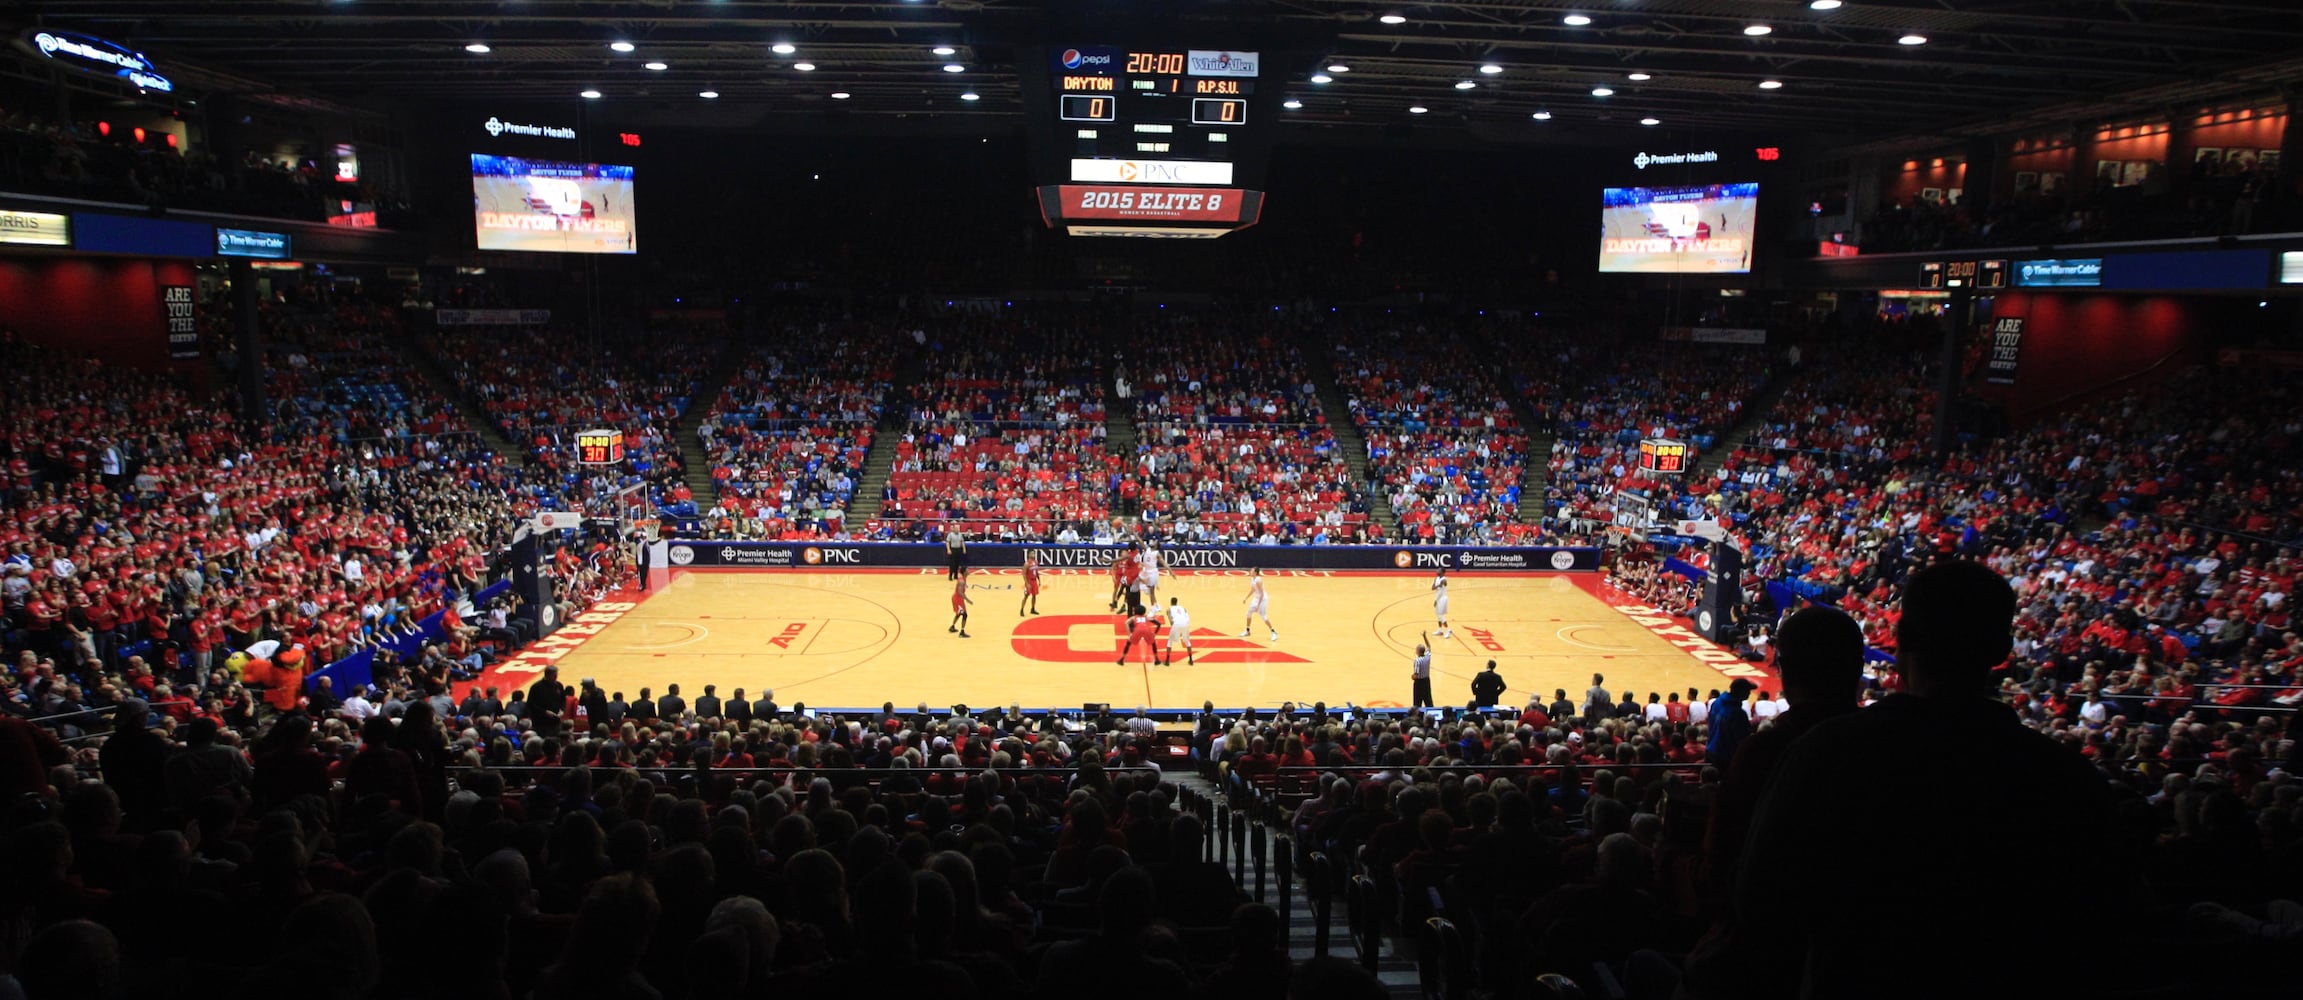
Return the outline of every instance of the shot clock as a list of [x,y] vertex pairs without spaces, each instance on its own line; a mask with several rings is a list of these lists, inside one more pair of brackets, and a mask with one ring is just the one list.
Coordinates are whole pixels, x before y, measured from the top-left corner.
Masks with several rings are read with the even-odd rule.
[[1642,439],[1639,444],[1638,468],[1643,473],[1654,475],[1680,475],[1687,471],[1691,452],[1686,443],[1667,439]]
[[578,463],[586,465],[619,465],[624,459],[624,437],[622,431],[613,429],[590,429],[577,432],[576,441]]

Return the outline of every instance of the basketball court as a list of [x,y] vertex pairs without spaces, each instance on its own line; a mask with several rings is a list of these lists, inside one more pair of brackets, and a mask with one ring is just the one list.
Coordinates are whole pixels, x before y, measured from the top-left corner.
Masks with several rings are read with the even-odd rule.
[[[1246,571],[1169,571],[1158,604],[1178,596],[1190,614],[1199,663],[1144,666],[1140,649],[1125,667],[1114,664],[1123,642],[1121,617],[1106,611],[1111,576],[1096,570],[1048,571],[1036,615],[1019,615],[1021,570],[977,570],[971,577],[970,639],[949,632],[951,584],[942,570],[675,570],[655,592],[605,603],[490,673],[487,683],[520,687],[551,661],[567,683],[587,678],[628,696],[676,682],[691,699],[712,683],[724,697],[740,686],[752,697],[772,688],[779,703],[839,709],[914,703],[1072,707],[1088,703],[1169,708],[1274,706],[1284,701],[1394,707],[1410,701],[1410,660],[1420,632],[1434,628],[1428,573],[1271,571],[1265,575],[1276,642],[1260,623],[1242,639]],[[1467,703],[1470,679],[1492,658],[1509,685],[1508,704],[1563,687],[1579,700],[1592,672],[1606,673],[1611,691],[1718,689],[1739,675],[1771,687],[1760,667],[1741,662],[1673,620],[1607,588],[1598,574],[1466,573],[1450,576],[1452,637],[1435,637],[1434,695],[1441,703]]]

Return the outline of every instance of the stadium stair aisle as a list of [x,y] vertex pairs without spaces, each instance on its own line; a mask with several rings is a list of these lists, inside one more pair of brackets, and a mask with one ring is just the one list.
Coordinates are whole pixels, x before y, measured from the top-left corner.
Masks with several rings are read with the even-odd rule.
[[1766,383],[1746,403],[1739,420],[1717,436],[1715,447],[1700,455],[1690,481],[1701,481],[1716,475],[1733,451],[1764,423],[1765,417],[1797,377],[1789,371],[1771,369]]
[[881,417],[858,479],[846,522],[852,530],[880,516],[884,500],[884,490],[892,472],[898,446],[909,423],[909,411],[906,401],[911,398],[911,389],[925,374],[922,355],[916,353],[905,353],[894,370],[881,410]]
[[[1541,424],[1522,419],[1521,425],[1529,430],[1518,513],[1521,523],[1538,524],[1542,522],[1547,511],[1546,494],[1548,483],[1548,458],[1556,439],[1556,433],[1548,422]],[[1526,412],[1526,408],[1514,402],[1513,409],[1521,413]]]
[[1400,525],[1386,488],[1371,472],[1369,454],[1365,440],[1352,420],[1350,406],[1335,377],[1332,346],[1307,341],[1304,356],[1318,361],[1306,365],[1316,388],[1326,422],[1343,451],[1355,485],[1367,498],[1370,517],[1393,538],[1399,537]]
[[707,510],[717,504],[718,498],[712,474],[713,466],[697,432],[730,381],[742,370],[748,354],[748,344],[732,341],[722,349],[722,355],[700,380],[692,397],[693,401],[676,425],[673,436],[681,451],[685,482],[696,499],[711,498],[711,504],[699,503],[699,507]]
[[1135,402],[1132,397],[1123,399],[1117,389],[1118,368],[1105,372],[1104,388],[1108,402],[1105,417],[1106,434],[1105,449],[1126,461],[1128,469],[1135,469],[1138,435],[1133,416]]
[[474,397],[469,396],[441,362],[419,346],[411,337],[393,337],[394,346],[440,397],[446,400],[462,422],[473,429],[493,452],[504,457],[505,464],[522,469],[529,464],[531,456],[528,448],[511,440]]
[[[1385,934],[1386,951],[1380,958],[1375,972],[1390,994],[1400,1000],[1423,999],[1411,937],[1392,932]],[[1290,958],[1300,963],[1316,956],[1317,925],[1310,901],[1306,872],[1295,873],[1292,904],[1288,907],[1287,945]],[[1328,954],[1356,962],[1357,954],[1351,936],[1347,901],[1339,896],[1333,903]],[[1169,780],[1210,800],[1222,803],[1226,798],[1219,786],[1195,771],[1178,767],[1168,770]],[[1278,848],[1274,830],[1261,823],[1247,822],[1248,837],[1263,839],[1267,858],[1276,858]],[[1242,892],[1254,899],[1253,868],[1233,869],[1246,872],[1245,877],[1234,876]],[[1278,909],[1278,886],[1272,885],[1261,901]],[[1208,831],[1210,851],[1230,849],[1216,846],[1220,832],[1212,827]],[[1216,855],[1225,858],[1227,867],[1233,866],[1227,855]]]

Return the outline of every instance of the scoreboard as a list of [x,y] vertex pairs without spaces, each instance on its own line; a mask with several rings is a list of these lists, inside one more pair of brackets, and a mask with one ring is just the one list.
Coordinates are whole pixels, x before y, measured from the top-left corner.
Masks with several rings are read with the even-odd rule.
[[577,432],[576,443],[578,463],[586,465],[607,465],[620,464],[624,459],[624,437],[622,431],[614,429],[588,429]]
[[1074,235],[1210,239],[1254,224],[1260,216],[1262,192],[1255,190],[1273,91],[1260,92],[1262,59],[1260,52],[1186,47],[1081,45],[1049,47],[1045,77],[1027,73],[1026,102],[1047,156],[1038,195],[1045,222]]
[[2006,287],[2009,262],[2005,259],[1926,261],[1921,263],[1920,286],[1927,289],[1954,289],[1958,288],[1997,289]]
[[1644,439],[1639,442],[1638,470],[1643,473],[1658,475],[1679,475],[1687,472],[1690,450],[1685,442],[1665,439]]

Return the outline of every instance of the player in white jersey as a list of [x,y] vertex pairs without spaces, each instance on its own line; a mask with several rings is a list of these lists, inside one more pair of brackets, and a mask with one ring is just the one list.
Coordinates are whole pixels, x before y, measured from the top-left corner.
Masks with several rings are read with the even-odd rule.
[[1196,665],[1196,653],[1191,640],[1191,620],[1188,611],[1180,605],[1180,598],[1171,598],[1167,613],[1166,658],[1161,665],[1172,665],[1173,652],[1180,644],[1187,653],[1187,665]]
[[1140,566],[1135,586],[1140,601],[1146,608],[1156,609],[1157,593],[1162,568],[1158,551],[1148,541],[1144,546],[1140,560]]
[[1248,606],[1246,619],[1240,636],[1244,638],[1249,637],[1255,620],[1260,617],[1270,632],[1271,641],[1277,641],[1277,633],[1268,616],[1268,600],[1261,568],[1251,568],[1251,589],[1243,600]]
[[1452,636],[1452,631],[1448,624],[1449,610],[1448,582],[1445,568],[1440,568],[1430,588],[1434,593],[1434,610],[1437,621],[1437,628],[1434,634],[1443,637]]

